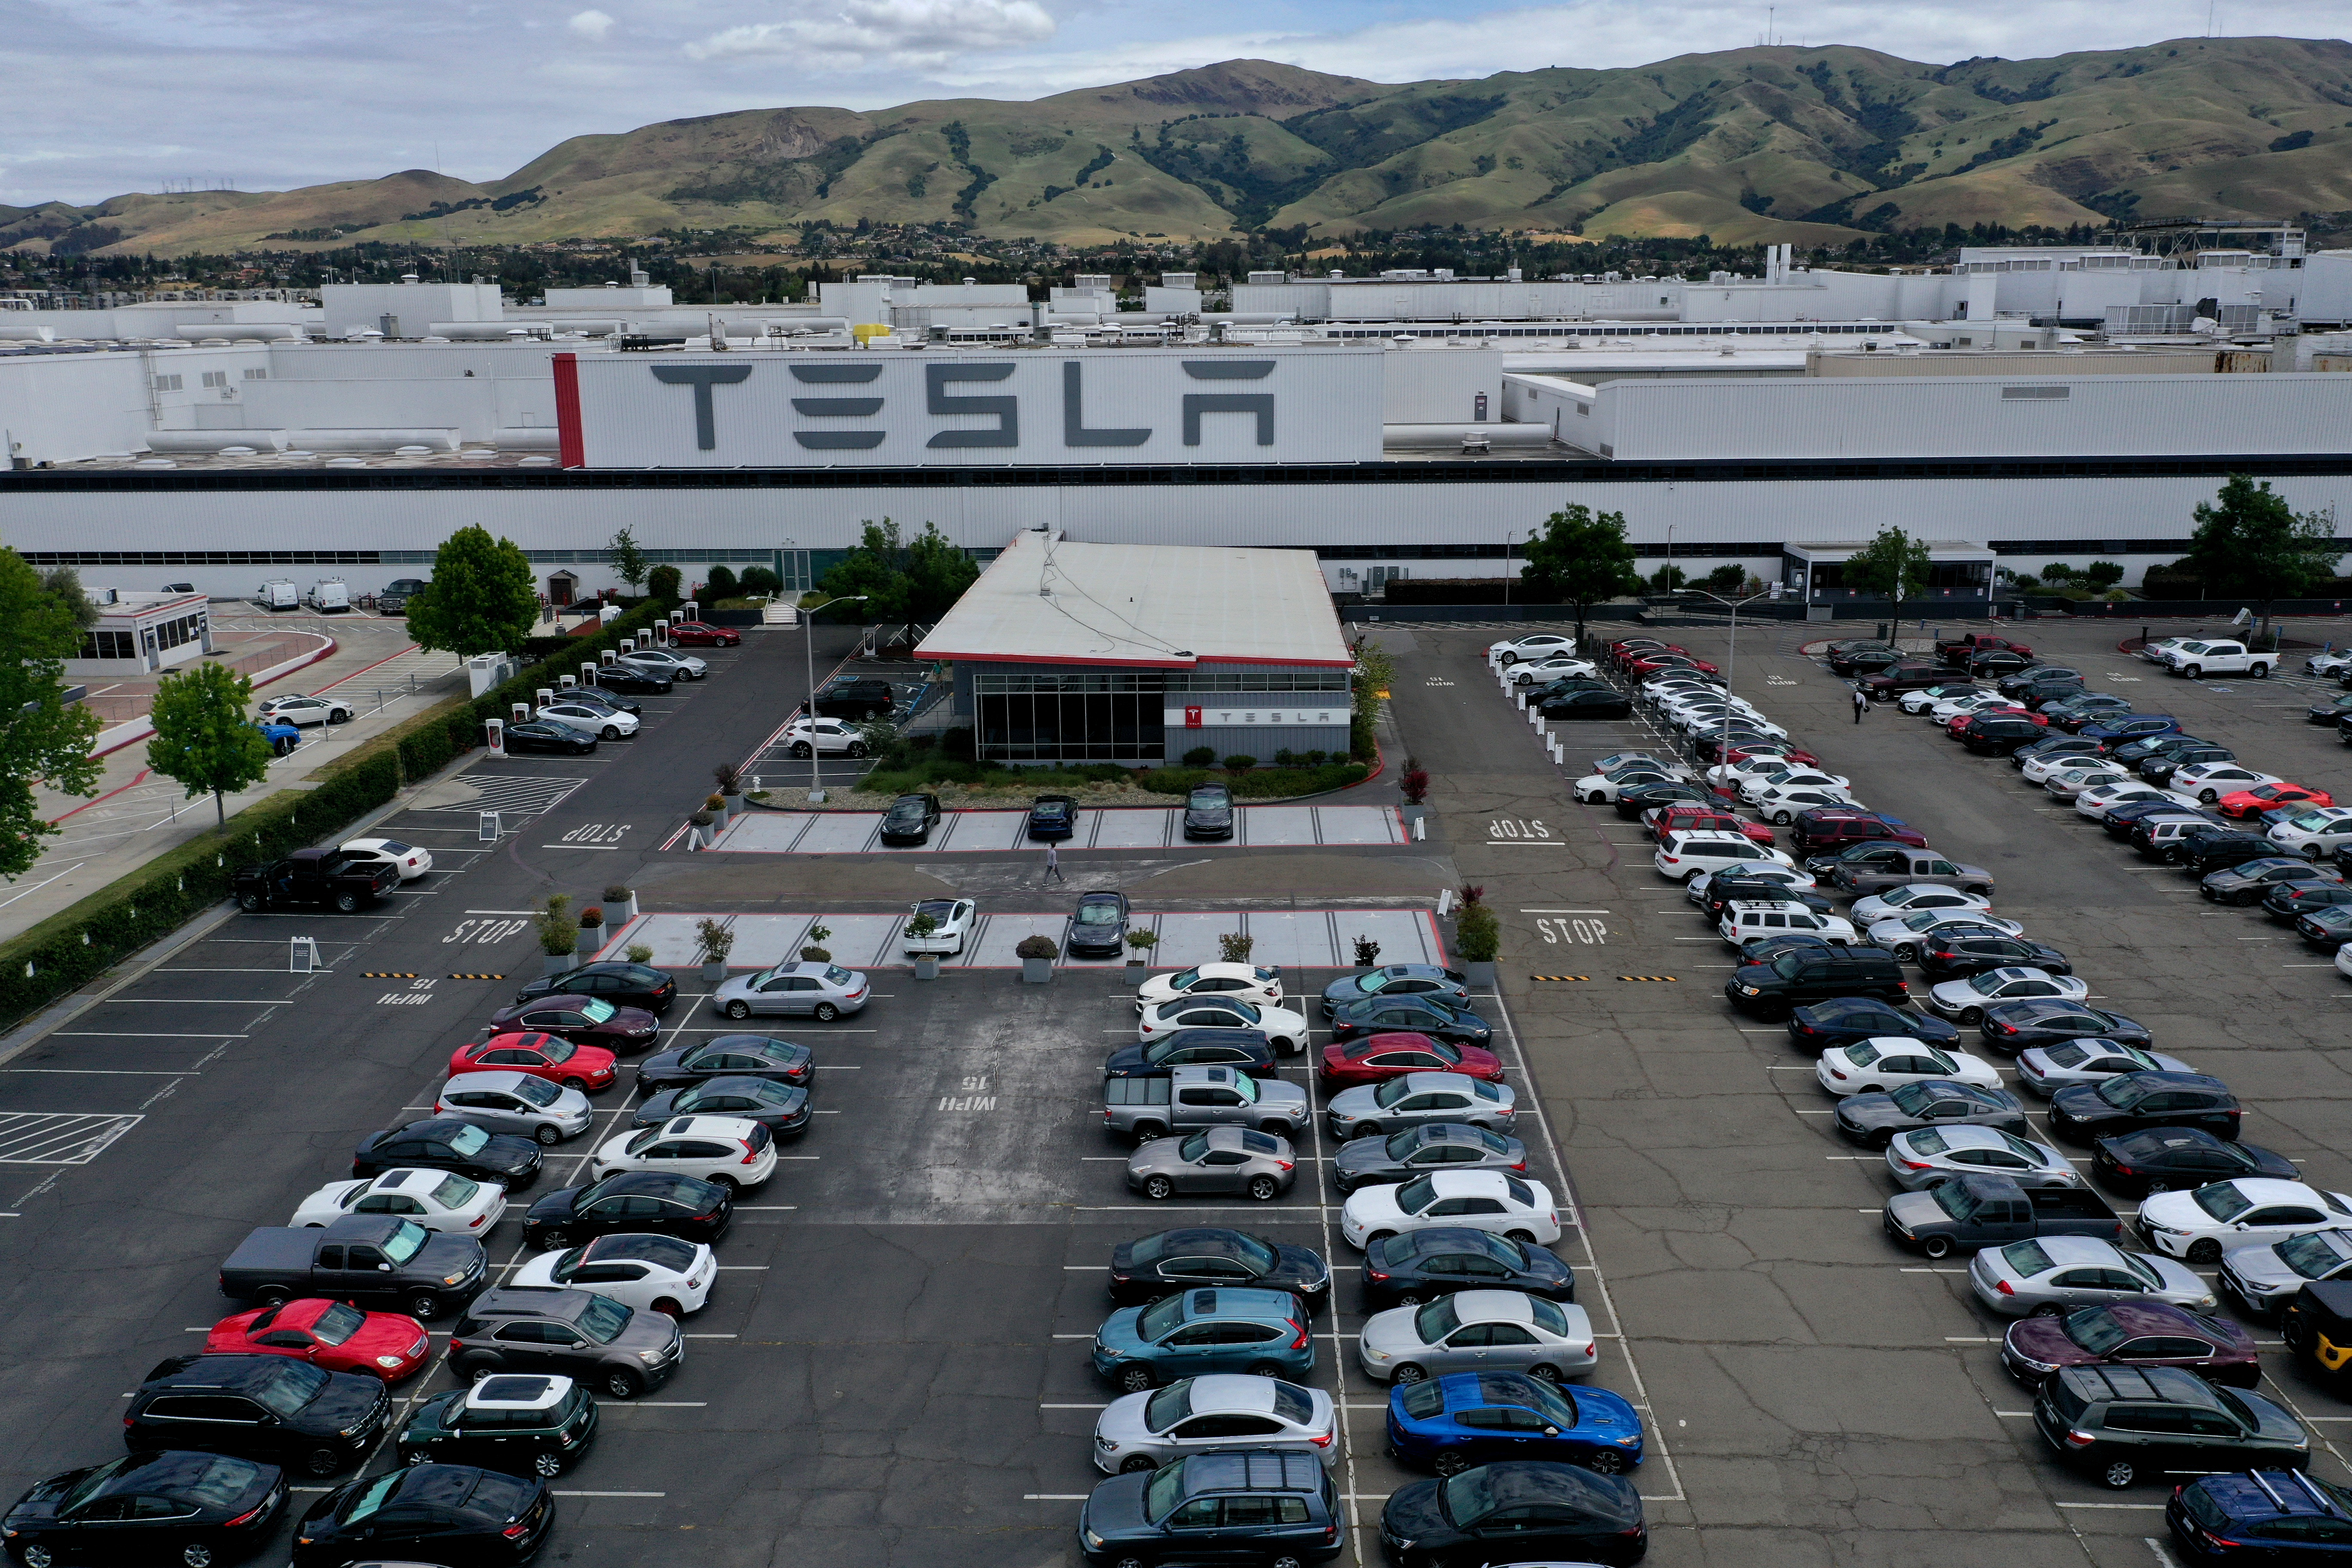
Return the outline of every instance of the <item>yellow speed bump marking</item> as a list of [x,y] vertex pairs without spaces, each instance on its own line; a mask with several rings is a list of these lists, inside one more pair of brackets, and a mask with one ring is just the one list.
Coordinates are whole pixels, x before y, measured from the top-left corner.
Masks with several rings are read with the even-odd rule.
[[1672,983],[1676,981],[1676,977],[1669,975],[1619,975],[1618,979],[1622,982]]

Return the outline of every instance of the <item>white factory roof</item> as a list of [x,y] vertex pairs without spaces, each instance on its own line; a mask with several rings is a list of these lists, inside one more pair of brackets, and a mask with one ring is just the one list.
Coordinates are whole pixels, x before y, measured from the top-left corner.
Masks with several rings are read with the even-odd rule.
[[1200,662],[1347,667],[1354,664],[1314,552],[1304,550],[1072,542],[1038,529],[1021,532],[921,642],[921,658],[945,660],[1190,668]]

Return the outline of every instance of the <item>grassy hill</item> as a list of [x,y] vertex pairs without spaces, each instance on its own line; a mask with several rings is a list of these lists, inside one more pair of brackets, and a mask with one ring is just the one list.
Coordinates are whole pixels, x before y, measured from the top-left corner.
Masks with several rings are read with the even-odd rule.
[[1751,47],[1609,70],[1554,68],[1467,79],[1384,85],[1245,59],[1026,102],[935,100],[871,112],[826,108],[752,110],[564,141],[503,180],[478,185],[419,171],[288,192],[121,196],[91,207],[0,208],[0,247],[172,253],[379,239],[428,245],[631,236],[675,226],[781,226],[809,221],[966,222],[982,235],[1093,243],[1131,235],[1208,239],[1261,225],[1303,225],[1317,237],[1433,224],[1808,244],[1949,222],[2061,225],[2132,216],[2278,216],[2352,210],[2352,45],[2340,40],[2198,39],[2024,61],[1984,58],[1936,67],[1850,47]]

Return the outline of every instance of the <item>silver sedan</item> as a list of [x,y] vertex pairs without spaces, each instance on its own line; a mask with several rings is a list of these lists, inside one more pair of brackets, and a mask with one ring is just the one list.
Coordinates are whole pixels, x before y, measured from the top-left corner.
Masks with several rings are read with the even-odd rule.
[[2117,1074],[2144,1071],[2192,1072],[2196,1070],[2180,1059],[2100,1037],[2084,1037],[2049,1047],[2037,1047],[2021,1053],[2017,1059],[2020,1086],[2046,1099],[2062,1088],[2083,1083],[2098,1084]]
[[2182,1264],[2158,1255],[2125,1252],[2109,1241],[2091,1237],[2061,1236],[2040,1238],[1979,1251],[1969,1266],[1970,1284],[1978,1299],[1990,1310],[2003,1316],[2054,1315],[2075,1308],[2125,1302],[2157,1301],[2200,1313],[2213,1312],[2217,1300],[2200,1277]]
[[1416,1071],[1377,1083],[1350,1087],[1333,1097],[1327,1110],[1331,1134],[1339,1141],[1376,1135],[1423,1122],[1460,1122],[1507,1132],[1515,1123],[1515,1095],[1511,1087],[1451,1072]]
[[519,1071],[484,1071],[459,1075],[445,1083],[433,1110],[436,1117],[467,1121],[488,1131],[530,1137],[545,1147],[586,1131],[594,1112],[585,1094]]
[[2016,922],[1992,916],[1988,911],[1956,910],[1922,910],[1871,924],[1864,930],[1864,942],[1891,952],[1899,962],[1916,962],[1927,938],[1937,931],[1947,930],[1972,930],[2021,938],[2024,928]]
[[1445,1295],[1422,1306],[1395,1308],[1375,1314],[1364,1323],[1360,1341],[1360,1362],[1366,1374],[1378,1382],[1410,1384],[1455,1372],[1503,1369],[1520,1371],[1552,1383],[1590,1371],[1596,1362],[1597,1345],[1585,1309],[1507,1290],[1472,1290]]
[[1193,1453],[1242,1447],[1312,1454],[1328,1467],[1336,1460],[1335,1405],[1329,1393],[1272,1378],[1243,1374],[1212,1374],[1181,1379],[1160,1389],[1123,1395],[1108,1405],[1097,1421],[1094,1443],[1094,1464],[1106,1474],[1150,1470]]
[[1257,1201],[1270,1201],[1290,1188],[1296,1178],[1296,1157],[1287,1140],[1261,1131],[1227,1126],[1213,1128],[1187,1136],[1161,1138],[1139,1146],[1127,1163],[1128,1187],[1152,1199],[1168,1199],[1180,1194],[1244,1194]]
[[1922,1129],[1895,1136],[1888,1145],[1886,1158],[1889,1172],[1899,1185],[1911,1192],[1929,1189],[1963,1175],[1990,1173],[2009,1176],[2022,1186],[2041,1188],[2081,1186],[2085,1184],[2066,1156],[2049,1145],[2032,1142],[1998,1129],[1979,1125]]

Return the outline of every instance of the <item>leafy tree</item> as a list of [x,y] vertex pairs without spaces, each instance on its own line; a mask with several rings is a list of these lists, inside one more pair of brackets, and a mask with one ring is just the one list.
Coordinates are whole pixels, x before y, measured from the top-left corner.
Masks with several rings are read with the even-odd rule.
[[736,596],[738,591],[736,576],[730,569],[724,565],[713,565],[708,574],[705,591],[712,601]]
[[1594,513],[1583,503],[1576,503],[1549,516],[1542,531],[1528,542],[1521,577],[1531,588],[1573,605],[1580,641],[1583,636],[1587,606],[1641,590],[1642,580],[1634,567],[1634,551],[1625,537],[1625,520],[1622,512]]
[[1745,569],[1736,564],[1727,564],[1716,568],[1705,581],[1706,586],[1712,591],[1727,595],[1735,594],[1742,588],[1748,578]]
[[1661,565],[1651,576],[1649,582],[1653,590],[1662,593],[1672,592],[1685,586],[1688,580],[1686,574],[1680,568],[1668,563]]
[[2193,513],[2197,523],[2189,552],[2175,567],[2199,577],[2208,596],[2242,598],[2262,603],[2265,633],[2275,599],[2302,597],[2316,583],[2334,575],[2337,561],[2333,518],[2325,513],[2296,514],[2265,480],[2258,483],[2246,475],[2234,475],[2226,480],[2213,503],[2200,503]]
[[981,570],[967,552],[953,544],[929,521],[921,533],[908,544],[906,571],[911,584],[908,611],[910,619],[926,623],[938,621],[978,578]]
[[60,830],[40,816],[34,790],[37,783],[69,795],[95,795],[100,763],[89,751],[101,726],[94,711],[64,700],[63,661],[78,653],[84,635],[76,607],[46,589],[43,581],[16,551],[0,548],[0,876],[13,879],[30,868],[40,853],[39,837]]
[[681,599],[681,573],[676,565],[663,564],[651,569],[646,577],[647,592],[654,599],[675,604]]
[[441,544],[426,592],[408,605],[408,631],[420,646],[465,656],[516,652],[534,630],[538,617],[538,595],[530,565],[520,548],[477,525],[460,529]]
[[978,577],[978,568],[969,556],[928,522],[914,539],[902,541],[898,524],[887,516],[878,525],[869,520],[864,524],[860,544],[824,576],[820,586],[832,597],[866,596],[858,618],[872,621],[936,621]]
[[614,534],[606,546],[606,557],[618,577],[633,590],[646,583],[651,565],[644,551],[635,541],[630,529],[625,526]]
[[2094,561],[2081,573],[2082,580],[2095,590],[2104,591],[2116,587],[2125,574],[2125,569],[2120,563],[2103,561]]
[[263,780],[272,757],[270,742],[245,711],[253,690],[250,679],[223,664],[200,663],[161,678],[150,716],[156,731],[146,750],[150,768],[184,784],[188,798],[210,793],[215,800],[216,822],[225,826],[225,795]]
[[57,566],[41,574],[41,585],[70,611],[78,626],[85,629],[94,626],[100,618],[100,609],[87,596],[75,569],[68,566]]
[[1843,577],[1845,584],[1873,597],[1887,598],[1892,604],[1891,621],[1900,622],[1904,601],[1916,597],[1927,584],[1931,564],[1929,548],[1924,541],[1914,539],[1898,526],[1884,528],[1869,544],[1844,563]]

